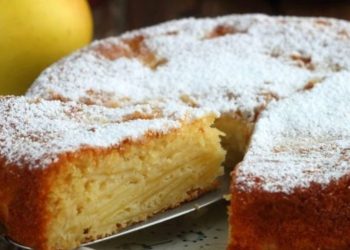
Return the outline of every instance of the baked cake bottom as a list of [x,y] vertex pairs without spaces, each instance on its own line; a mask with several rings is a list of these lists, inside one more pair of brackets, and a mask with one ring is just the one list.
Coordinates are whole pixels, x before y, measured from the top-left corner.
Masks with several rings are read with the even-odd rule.
[[217,177],[224,173],[221,165],[226,154],[220,145],[220,131],[211,127],[214,117],[205,117],[162,135],[151,135],[138,142],[126,142],[118,148],[104,149],[88,148],[62,156],[58,162],[44,170],[30,171],[20,168],[15,168],[16,174],[10,174],[0,167],[0,180],[9,184],[9,192],[15,200],[8,200],[4,197],[1,209],[1,213],[9,234],[14,240],[38,250],[61,249],[73,249],[82,243],[112,234],[129,225],[144,220],[153,215],[169,208],[178,206],[182,202],[193,199],[203,193],[215,188],[217,184]]

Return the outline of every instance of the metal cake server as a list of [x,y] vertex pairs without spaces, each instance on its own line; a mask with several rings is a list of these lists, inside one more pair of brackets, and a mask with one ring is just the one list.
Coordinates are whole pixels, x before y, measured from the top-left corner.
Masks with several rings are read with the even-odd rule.
[[[230,175],[227,169],[225,174],[219,178],[219,188],[206,194],[195,200],[185,203],[178,207],[166,211],[158,214],[145,221],[128,227],[124,229],[113,235],[83,244],[77,250],[93,250],[93,248],[88,248],[88,246],[108,240],[116,238],[130,233],[135,232],[154,225],[167,221],[186,214],[200,209],[223,199],[224,195],[226,195],[229,191]],[[4,240],[5,248],[7,250],[33,250],[32,248],[22,245],[14,241],[7,237],[4,228],[3,230],[0,225],[0,237]]]

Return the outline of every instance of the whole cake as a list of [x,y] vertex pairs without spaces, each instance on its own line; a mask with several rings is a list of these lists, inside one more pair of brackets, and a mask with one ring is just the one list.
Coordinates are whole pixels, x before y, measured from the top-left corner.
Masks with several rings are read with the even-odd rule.
[[[123,110],[152,102],[162,103],[164,107],[185,106],[196,112],[212,112],[218,115],[213,125],[223,132],[222,145],[227,151],[226,166],[232,167],[244,157],[243,161],[236,166],[232,176],[229,249],[348,249],[350,245],[350,215],[348,199],[349,182],[347,178],[350,168],[347,162],[347,140],[349,133],[345,126],[349,120],[346,111],[350,86],[346,83],[350,73],[350,23],[340,20],[320,18],[272,17],[261,15],[235,15],[211,19],[184,19],[124,34],[119,37],[98,41],[58,62],[43,72],[27,93],[28,98],[42,98],[51,102],[56,99],[63,104],[74,102],[93,107],[104,106],[108,109]],[[202,136],[194,135],[193,140],[203,140]],[[202,126],[210,130],[210,122]],[[220,151],[216,144],[216,152]]]

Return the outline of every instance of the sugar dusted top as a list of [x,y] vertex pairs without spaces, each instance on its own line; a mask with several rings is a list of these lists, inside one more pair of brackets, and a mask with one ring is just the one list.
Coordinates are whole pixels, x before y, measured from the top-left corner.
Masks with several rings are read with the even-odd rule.
[[237,185],[243,189],[255,188],[257,177],[262,189],[274,192],[281,191],[290,192],[295,187],[307,187],[312,182],[325,184],[348,173],[349,143],[349,116],[346,111],[349,106],[350,92],[347,84],[350,68],[350,24],[344,21],[322,18],[272,17],[261,15],[234,15],[211,19],[187,19],[170,22],[125,34],[119,37],[98,41],[62,60],[46,70],[36,81],[26,95],[50,99],[71,100],[89,104],[100,104],[111,107],[118,107],[138,104],[153,100],[171,102],[200,108],[204,107],[216,112],[238,114],[249,121],[255,121],[259,112],[272,100],[276,101],[288,97],[285,101],[273,103],[259,121],[246,157],[237,172]]
[[0,112],[1,116],[0,123],[0,154],[6,161],[20,166],[25,164],[33,168],[44,167],[57,160],[60,154],[86,147],[108,147],[117,146],[126,140],[140,140],[146,135],[151,133],[162,134],[179,127],[183,124],[206,114],[205,110],[198,110],[176,104],[170,104],[164,105],[160,103],[137,105],[120,109],[111,109],[100,106],[77,104],[71,102],[63,103],[59,101],[50,101],[38,100],[22,97],[1,97],[0,102]]
[[261,188],[271,192],[290,192],[296,187],[307,188],[313,182],[323,185],[350,173],[350,114],[349,110],[350,104],[350,73],[339,73],[326,80],[321,84],[308,92],[300,93],[279,102],[272,103],[261,115],[252,138],[251,145],[244,159],[236,173],[238,186],[243,189]]
[[233,15],[211,19],[187,19],[165,23],[160,25],[125,34],[120,37],[98,41],[86,48],[62,60],[46,70],[36,81],[28,92],[28,96],[38,96],[51,99],[59,99],[101,104],[109,106],[120,106],[152,100],[172,100],[221,112],[238,112],[247,119],[254,120],[256,113],[270,100],[288,96],[295,91],[308,88],[333,72],[350,70],[350,26],[348,22],[331,19],[317,18],[272,17],[261,15]]

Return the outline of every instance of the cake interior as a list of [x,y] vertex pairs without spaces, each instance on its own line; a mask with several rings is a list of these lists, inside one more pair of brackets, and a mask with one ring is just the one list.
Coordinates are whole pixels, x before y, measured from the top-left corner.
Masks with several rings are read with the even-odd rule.
[[52,249],[68,249],[77,246],[81,243],[109,235],[130,224],[138,222],[166,209],[177,206],[184,201],[194,199],[203,192],[213,189],[217,184],[217,177],[224,173],[221,165],[225,156],[225,152],[220,145],[220,130],[211,127],[214,117],[206,117],[165,135],[152,136],[139,143],[127,143],[120,148],[107,150],[84,150],[78,154],[72,156],[59,168],[59,172],[48,198],[48,213],[51,218],[47,226],[47,245]]
[[221,143],[223,147],[227,152],[224,165],[232,170],[238,162],[242,160],[247,148],[253,128],[253,123],[246,121],[241,118],[234,116],[231,114],[222,115],[222,116],[215,120],[214,126],[225,134],[221,136]]

